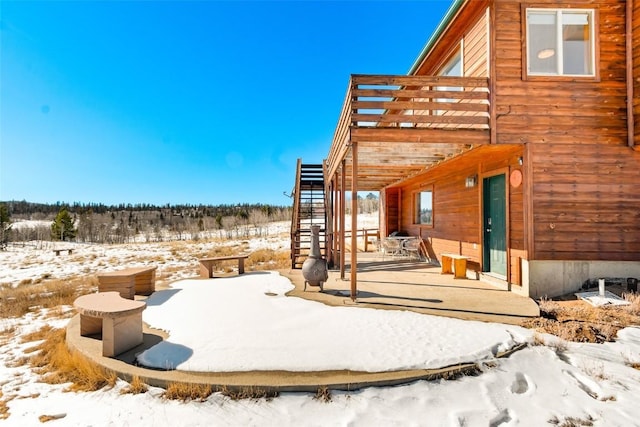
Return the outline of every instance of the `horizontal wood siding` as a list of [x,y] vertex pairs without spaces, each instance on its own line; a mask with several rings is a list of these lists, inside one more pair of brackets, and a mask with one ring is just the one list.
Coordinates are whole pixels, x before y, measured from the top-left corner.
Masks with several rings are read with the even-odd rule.
[[[417,75],[437,75],[442,68],[451,57],[455,50],[459,49],[460,40],[468,35],[471,40],[475,37],[470,34],[478,35],[481,30],[476,28],[478,23],[481,19],[485,19],[486,10],[489,5],[489,0],[473,0],[468,2],[459,12],[458,16],[451,22],[451,27],[444,32],[429,54],[423,60],[416,72]],[[467,75],[476,75],[474,72]],[[477,74],[477,76],[482,76],[482,74]]]
[[488,37],[487,32],[488,26],[487,19],[487,15],[483,14],[478,18],[477,22],[464,37],[464,49],[463,53],[464,75],[470,77],[488,77],[488,66],[487,62],[488,54]]
[[636,146],[640,146],[640,0],[634,0],[633,9],[632,29],[633,35],[633,77],[634,75],[633,84],[634,88],[633,89],[634,95],[633,99],[634,117],[634,143]]
[[497,0],[495,4],[497,33],[496,40],[496,91],[495,95],[497,143],[545,143],[550,142],[574,144],[606,144],[619,145],[626,144],[625,25],[625,0],[588,0],[565,2],[547,0],[535,1],[536,6],[584,8],[595,8],[597,12],[600,32],[599,65],[601,81],[597,83],[591,79],[567,79],[541,78],[522,80],[524,40],[520,1]]
[[640,181],[640,155],[627,147],[615,147],[594,144],[582,147],[578,150],[563,144],[539,144],[531,147],[532,154],[537,160],[533,168],[534,184],[534,213],[535,251],[536,259],[626,260],[640,260],[640,193],[638,185]]
[[[457,41],[451,45],[451,49],[445,61],[441,63],[433,74],[440,75],[443,67],[455,52],[459,50],[461,39],[463,48],[462,57],[464,68],[463,77],[488,77],[488,36],[487,32],[488,18],[486,13],[475,16],[479,13],[476,5],[472,15],[466,14],[464,16],[473,16],[476,21],[462,35],[458,36]],[[474,99],[469,99],[469,91],[477,92],[478,97],[487,92],[487,88],[459,88],[466,92],[464,97],[455,93],[456,88],[450,88],[454,92],[442,97],[446,99],[449,98],[450,102],[456,102],[460,104],[457,108],[449,108],[445,109],[436,105],[432,110],[408,110],[405,114],[423,114],[428,115],[435,114],[439,116],[475,116],[481,118],[479,123],[454,123],[447,126],[449,128],[463,128],[482,129],[486,128],[484,119],[489,115],[488,109],[489,105],[488,95],[483,98],[481,104],[469,105],[471,103],[478,102]],[[430,123],[424,124],[418,123],[416,127],[436,127]],[[421,98],[420,102],[427,102],[431,99]],[[423,90],[431,89],[423,86]],[[476,107],[475,111],[469,108]],[[452,36],[452,40],[457,39]],[[475,21],[467,21],[472,23]]]
[[[413,235],[428,239],[437,255],[447,252],[470,256],[472,263],[482,264],[482,222],[480,187],[481,176],[502,169],[508,175],[510,171],[522,168],[518,163],[518,157],[522,155],[522,147],[515,146],[489,147],[485,146],[435,168],[426,173],[405,182],[400,188],[402,196],[401,217],[401,229]],[[520,259],[527,258],[524,242],[524,213],[523,184],[516,188],[508,186],[510,202],[509,216],[511,259],[511,283],[520,284],[520,268],[514,269],[514,265],[520,265]],[[433,227],[414,224],[414,199],[416,193],[433,187],[434,197],[434,223]],[[472,188],[465,188],[466,177],[478,174],[478,184]]]
[[[534,237],[532,260],[640,260],[640,199],[640,154],[627,147],[625,33],[625,0],[581,0],[562,2],[551,0],[535,1],[535,7],[592,8],[596,10],[599,45],[599,81],[588,79],[523,78],[523,19],[520,1],[496,0],[496,65],[495,99],[497,144],[528,143],[532,178],[532,223],[529,230]],[[512,244],[528,231],[518,231],[512,223]],[[510,211],[514,215],[516,207],[514,203]],[[512,255],[512,271],[516,265]],[[636,68],[636,75],[640,76],[640,68]]]

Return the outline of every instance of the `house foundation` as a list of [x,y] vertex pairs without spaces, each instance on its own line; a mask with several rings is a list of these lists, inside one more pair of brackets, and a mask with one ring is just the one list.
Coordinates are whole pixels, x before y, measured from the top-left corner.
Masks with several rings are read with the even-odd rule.
[[522,271],[524,292],[533,298],[554,297],[580,291],[585,280],[608,277],[627,277],[640,278],[640,262],[636,261],[544,261],[536,260],[529,261],[523,260]]

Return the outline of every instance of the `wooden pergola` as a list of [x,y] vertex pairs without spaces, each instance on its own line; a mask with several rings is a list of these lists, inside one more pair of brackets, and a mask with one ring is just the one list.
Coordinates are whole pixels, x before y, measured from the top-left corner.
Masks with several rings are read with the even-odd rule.
[[[329,154],[325,162],[326,192],[330,195],[328,243],[329,258],[332,262],[339,261],[342,278],[345,274],[345,246],[346,190],[352,193],[351,204],[351,298],[355,300],[357,276],[357,191],[377,191],[417,174],[479,146],[490,143],[490,98],[488,78],[426,76],[352,75]],[[339,260],[333,258],[339,252]]]

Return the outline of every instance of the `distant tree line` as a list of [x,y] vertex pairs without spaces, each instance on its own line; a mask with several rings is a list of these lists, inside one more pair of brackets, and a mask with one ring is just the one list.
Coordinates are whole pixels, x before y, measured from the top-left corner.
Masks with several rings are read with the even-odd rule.
[[[373,193],[368,193],[364,198],[359,194],[357,195],[358,213],[366,213],[368,214],[379,211],[379,199],[377,195]],[[351,207],[349,203],[347,210],[350,214]]]
[[[6,242],[11,241],[54,240],[100,243],[124,243],[134,241],[162,241],[172,239],[184,240],[220,236],[231,238],[242,238],[254,235],[267,235],[269,222],[286,221],[291,220],[291,207],[260,204],[210,205],[169,205],[159,206],[148,204],[124,204],[114,205],[74,203],[70,205],[62,203],[50,204],[33,203],[25,201],[0,202],[4,216],[0,216],[1,233],[0,237]],[[50,225],[29,227],[10,227],[17,220],[51,221]]]
[[4,250],[8,244],[12,226],[9,211],[5,203],[0,203],[0,250]]
[[168,211],[175,215],[197,214],[201,216],[227,216],[236,214],[240,210],[249,211],[255,209],[265,210],[267,212],[280,209],[288,209],[284,206],[261,204],[229,204],[209,205],[173,204],[157,205],[144,203],[107,205],[100,203],[81,203],[77,202],[71,203],[57,202],[53,204],[36,203],[24,201],[0,201],[8,210],[11,217],[24,219],[26,215],[31,219],[36,219],[40,216],[51,218],[59,213],[63,208],[73,214],[77,214],[90,211],[96,214],[127,211],[127,212]]

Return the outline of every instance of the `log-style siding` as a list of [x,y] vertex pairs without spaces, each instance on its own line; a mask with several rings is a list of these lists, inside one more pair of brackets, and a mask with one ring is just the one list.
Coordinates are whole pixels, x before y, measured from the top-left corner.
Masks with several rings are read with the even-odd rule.
[[[484,174],[493,174],[497,169],[508,176],[513,169],[522,169],[518,161],[523,154],[522,141],[515,140],[508,146],[482,147],[435,168],[400,185],[401,201],[401,229],[429,240],[436,255],[446,252],[457,253],[470,257],[472,264],[482,265],[482,221],[481,182]],[[466,77],[483,77],[489,75],[489,50],[490,44],[488,2],[472,2],[461,12],[460,19],[465,19],[466,27],[459,25],[454,26],[460,34],[455,36],[451,30],[446,38],[448,55],[459,46],[462,38],[464,72]],[[521,259],[526,259],[525,228],[523,185],[514,188],[509,185],[507,189],[509,202],[508,228],[509,244],[510,283],[521,284]],[[425,188],[434,188],[434,227],[414,224],[414,196]],[[417,74],[437,74],[444,63],[435,55],[430,55],[425,60]],[[478,175],[478,186],[471,188],[464,187],[466,178],[472,175]],[[519,67],[514,75],[519,75],[521,71]],[[440,51],[445,52],[444,47],[439,47]]]
[[535,6],[564,7],[596,9],[599,34],[599,66],[601,82],[597,82],[590,78],[539,78],[523,79],[523,30],[522,1],[496,1],[496,76],[495,107],[497,112],[496,127],[498,143],[528,142],[583,144],[626,144],[626,113],[625,50],[624,33],[625,23],[624,12],[625,2],[620,0],[563,2],[544,0],[535,2]]
[[[531,260],[639,260],[640,256],[640,195],[637,189],[640,181],[640,155],[628,147],[626,111],[625,0],[558,1],[537,0],[534,7],[593,8],[596,12],[598,78],[527,78],[523,74],[523,7],[520,1],[495,0],[496,23],[495,106],[497,114],[496,125],[497,144],[519,142],[526,143],[531,168],[529,172],[532,198],[528,205],[531,210],[529,232],[533,236]],[[640,75],[640,67],[636,62],[635,76]],[[640,50],[636,49],[636,61]]]
[[637,186],[640,181],[640,165],[638,157],[631,149],[625,146],[616,147],[596,144],[581,146],[579,151],[572,146],[560,144],[536,144],[531,147],[531,154],[536,160],[532,171],[534,176],[533,190],[535,197],[533,209],[536,259],[627,260],[638,260],[640,252],[640,193]]
[[[402,193],[402,204],[400,208],[402,215],[400,230],[430,241],[436,255],[446,252],[458,253],[470,257],[473,263],[482,264],[482,217],[480,196],[483,176],[492,174],[498,171],[506,174],[508,183],[510,171],[521,168],[518,162],[523,153],[522,146],[484,146],[460,157],[454,162],[447,162],[407,181],[396,188],[387,188],[387,193],[392,190]],[[511,283],[520,284],[520,259],[526,259],[524,240],[524,213],[523,184],[516,187],[508,185],[509,211],[509,239],[511,271]],[[433,189],[433,226],[429,226],[414,224],[414,195],[425,189]],[[465,187],[466,178],[472,175],[478,175],[478,184],[470,189]],[[387,204],[392,201],[387,197]]]
[[[483,178],[503,173],[506,178],[507,228],[507,281],[534,296],[550,290],[552,294],[576,285],[573,273],[559,280],[566,285],[549,284],[535,268],[582,268],[581,264],[603,267],[599,261],[640,261],[640,45],[640,0],[550,0],[471,0],[456,4],[455,15],[412,69],[413,76],[352,76],[328,161],[330,176],[343,164],[348,176],[357,175],[358,191],[380,189],[382,206],[380,227],[382,235],[401,230],[428,240],[437,256],[447,251],[469,256],[472,264],[483,265]],[[593,9],[595,71],[593,76],[528,76],[526,71],[525,8]],[[415,197],[420,191],[433,190],[433,225],[415,224]],[[464,77],[439,77],[440,72],[462,46]],[[522,173],[522,183],[512,184],[509,178],[516,169]],[[468,176],[477,176],[477,185],[468,189],[464,184]],[[351,188],[351,183],[341,183],[342,190]]]
[[636,148],[640,147],[640,0],[634,0],[633,6],[632,25],[632,39],[634,48],[633,51],[633,100],[634,132],[634,144]]

